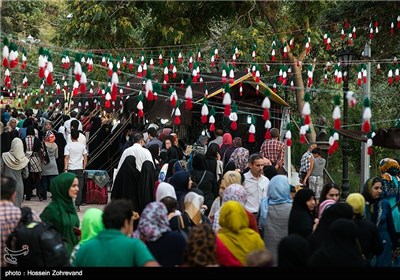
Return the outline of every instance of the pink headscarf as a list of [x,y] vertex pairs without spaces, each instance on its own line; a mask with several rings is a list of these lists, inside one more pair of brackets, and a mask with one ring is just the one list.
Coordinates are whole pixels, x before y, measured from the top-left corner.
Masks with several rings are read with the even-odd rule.
[[320,219],[324,211],[332,205],[337,203],[335,202],[337,201],[330,199],[328,199],[324,201],[320,204],[319,209],[318,215],[318,219]]
[[232,145],[232,137],[230,133],[226,133],[223,135],[222,144],[231,145]]

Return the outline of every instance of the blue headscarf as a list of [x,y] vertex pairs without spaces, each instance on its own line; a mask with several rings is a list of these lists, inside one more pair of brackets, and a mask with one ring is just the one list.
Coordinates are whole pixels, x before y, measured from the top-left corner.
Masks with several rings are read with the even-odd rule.
[[274,205],[288,203],[293,203],[290,194],[290,187],[287,176],[281,175],[276,175],[270,180],[268,187],[268,192],[267,196],[261,200],[260,206],[259,227],[261,228],[265,226],[267,218],[269,205]]

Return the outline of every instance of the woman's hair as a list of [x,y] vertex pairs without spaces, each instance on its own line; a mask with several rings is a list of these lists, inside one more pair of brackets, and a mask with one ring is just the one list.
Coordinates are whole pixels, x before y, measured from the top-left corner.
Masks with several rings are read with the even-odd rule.
[[327,199],[326,197],[330,190],[333,188],[337,189],[339,192],[340,194],[340,187],[333,183],[328,183],[323,186],[323,187],[320,194],[319,204],[321,204],[323,201]]
[[206,154],[206,158],[207,157],[217,158],[217,154],[219,151],[219,145],[216,143],[212,143],[208,146],[205,156]]
[[166,206],[168,213],[169,214],[175,212],[178,206],[177,199],[174,198],[170,196],[167,196],[163,198],[159,201],[162,203]]

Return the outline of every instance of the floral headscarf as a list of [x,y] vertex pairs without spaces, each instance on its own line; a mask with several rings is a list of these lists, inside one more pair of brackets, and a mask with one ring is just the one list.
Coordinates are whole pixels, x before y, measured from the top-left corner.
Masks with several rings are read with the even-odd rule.
[[379,168],[382,174],[387,173],[388,173],[393,176],[395,176],[399,174],[400,172],[400,167],[399,163],[395,160],[390,158],[383,158],[379,163]]
[[45,142],[47,142],[51,143],[55,142],[56,137],[55,136],[53,132],[49,130],[46,133],[44,138]]
[[242,139],[239,137],[235,137],[232,142],[233,146],[236,147],[242,147]]
[[171,231],[169,224],[168,216],[168,212],[166,207],[163,203],[159,202],[151,202],[145,207],[140,217],[137,230],[135,231],[134,236],[135,238],[143,237],[146,242],[152,242],[156,241],[166,232]]
[[240,169],[242,173],[244,170],[248,162],[249,156],[249,150],[245,148],[241,147],[238,147],[232,154],[230,158],[230,161],[233,161],[235,164],[236,168]]
[[[247,200],[248,194],[248,193],[242,185],[233,183],[234,184],[229,185],[223,192],[222,198],[223,197],[221,206],[225,203],[229,201],[236,201],[240,203],[244,208],[244,206]],[[213,225],[213,230],[216,232],[221,228],[219,224],[219,218],[221,209],[220,207],[216,213],[215,212],[214,219],[212,227]]]
[[248,194],[244,187],[242,185],[238,184],[232,184],[225,189],[223,193],[222,203],[224,203],[228,201],[235,201],[239,202],[242,206],[244,206],[247,200]]

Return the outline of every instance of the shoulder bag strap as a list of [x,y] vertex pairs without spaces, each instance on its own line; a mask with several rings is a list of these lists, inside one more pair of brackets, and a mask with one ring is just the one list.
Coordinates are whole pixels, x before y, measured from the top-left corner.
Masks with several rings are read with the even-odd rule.
[[184,222],[183,219],[182,215],[183,214],[179,215],[179,224],[178,222],[179,229],[184,230],[185,228]]
[[205,170],[202,176],[200,181],[197,186],[200,186],[206,174],[207,170]]

